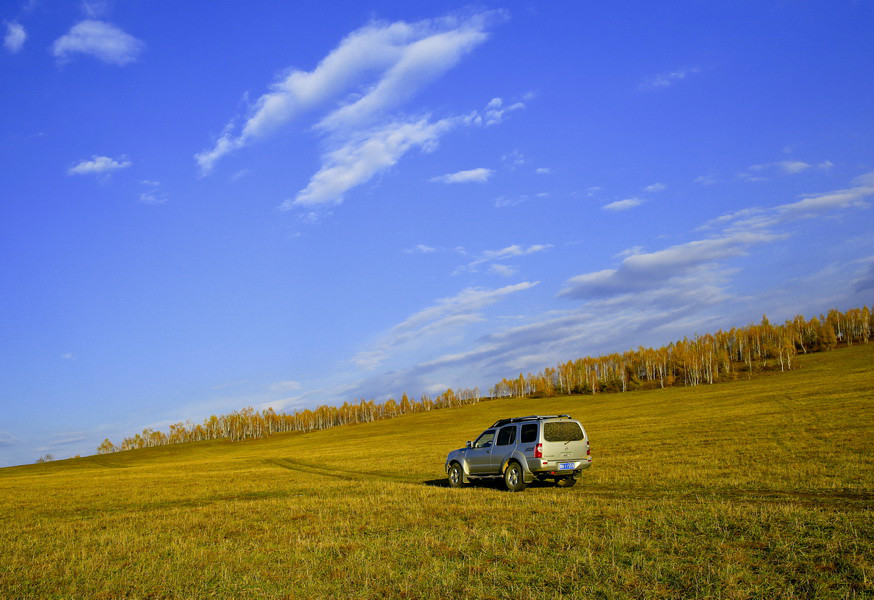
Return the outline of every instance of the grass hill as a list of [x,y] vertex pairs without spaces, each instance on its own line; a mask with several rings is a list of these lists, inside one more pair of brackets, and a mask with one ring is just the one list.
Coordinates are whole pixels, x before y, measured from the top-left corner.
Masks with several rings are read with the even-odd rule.
[[[637,598],[711,597],[716,598],[841,598],[874,596],[874,344],[798,357],[799,370],[722,384],[610,395],[498,400],[306,434],[287,434],[237,443],[222,440],[174,445],[0,470],[0,596],[4,598]],[[572,490],[537,485],[519,494],[505,493],[495,486],[444,488],[444,456],[499,418],[534,413],[569,413],[584,422],[591,439],[594,464]]]

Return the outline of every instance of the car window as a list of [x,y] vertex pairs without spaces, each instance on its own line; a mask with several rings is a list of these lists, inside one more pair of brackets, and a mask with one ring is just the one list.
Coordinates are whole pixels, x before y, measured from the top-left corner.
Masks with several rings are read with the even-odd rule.
[[474,444],[474,448],[482,448],[491,446],[495,436],[495,430],[487,430],[481,434]]
[[572,421],[562,421],[560,422],[549,422],[544,424],[544,440],[548,442],[557,442],[576,441],[585,439],[579,423]]
[[526,424],[521,426],[521,443],[534,443],[537,439],[537,424]]
[[496,446],[512,445],[515,441],[516,431],[516,426],[509,426],[501,429],[498,435]]

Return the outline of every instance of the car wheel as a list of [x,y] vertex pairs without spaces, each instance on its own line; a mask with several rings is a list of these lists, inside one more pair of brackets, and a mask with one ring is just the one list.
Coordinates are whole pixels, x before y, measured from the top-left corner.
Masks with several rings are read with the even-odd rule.
[[449,469],[448,474],[448,484],[450,488],[458,488],[463,485],[464,479],[463,471],[459,463],[452,463]]
[[524,481],[522,467],[516,462],[510,462],[506,468],[504,474],[504,479],[505,485],[508,491],[515,492],[524,490],[526,486]]
[[572,476],[567,476],[569,477],[564,477],[556,480],[556,487],[567,488],[573,487],[577,483],[577,479]]

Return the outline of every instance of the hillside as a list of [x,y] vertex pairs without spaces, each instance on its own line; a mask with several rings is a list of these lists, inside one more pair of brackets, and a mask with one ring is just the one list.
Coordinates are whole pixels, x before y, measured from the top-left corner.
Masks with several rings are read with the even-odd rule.
[[[643,391],[630,394],[496,400],[459,408],[404,415],[395,419],[234,443],[223,440],[173,445],[0,470],[0,598],[171,598],[216,597],[255,598],[406,597],[410,598],[751,597],[846,597],[874,595],[874,455],[872,448],[874,345],[857,346],[798,358],[798,370],[710,386]],[[583,421],[590,435],[594,465],[573,490],[537,485],[518,495],[487,486],[451,490],[443,486],[445,455],[501,416],[565,412]]]

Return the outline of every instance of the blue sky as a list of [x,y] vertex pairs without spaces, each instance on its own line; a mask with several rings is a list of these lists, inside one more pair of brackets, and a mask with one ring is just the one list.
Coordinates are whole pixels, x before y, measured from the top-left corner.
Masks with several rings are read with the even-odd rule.
[[871,303],[874,288],[874,242],[871,205],[874,194],[874,12],[871,1],[606,3],[574,2],[287,3],[93,1],[61,3],[35,0],[3,3],[0,104],[0,466],[32,462],[47,452],[59,457],[93,453],[100,441],[251,406],[287,410],[349,400],[439,393],[449,387],[488,387],[505,376],[538,371],[561,360],[651,345],[770,317],[772,321]]

